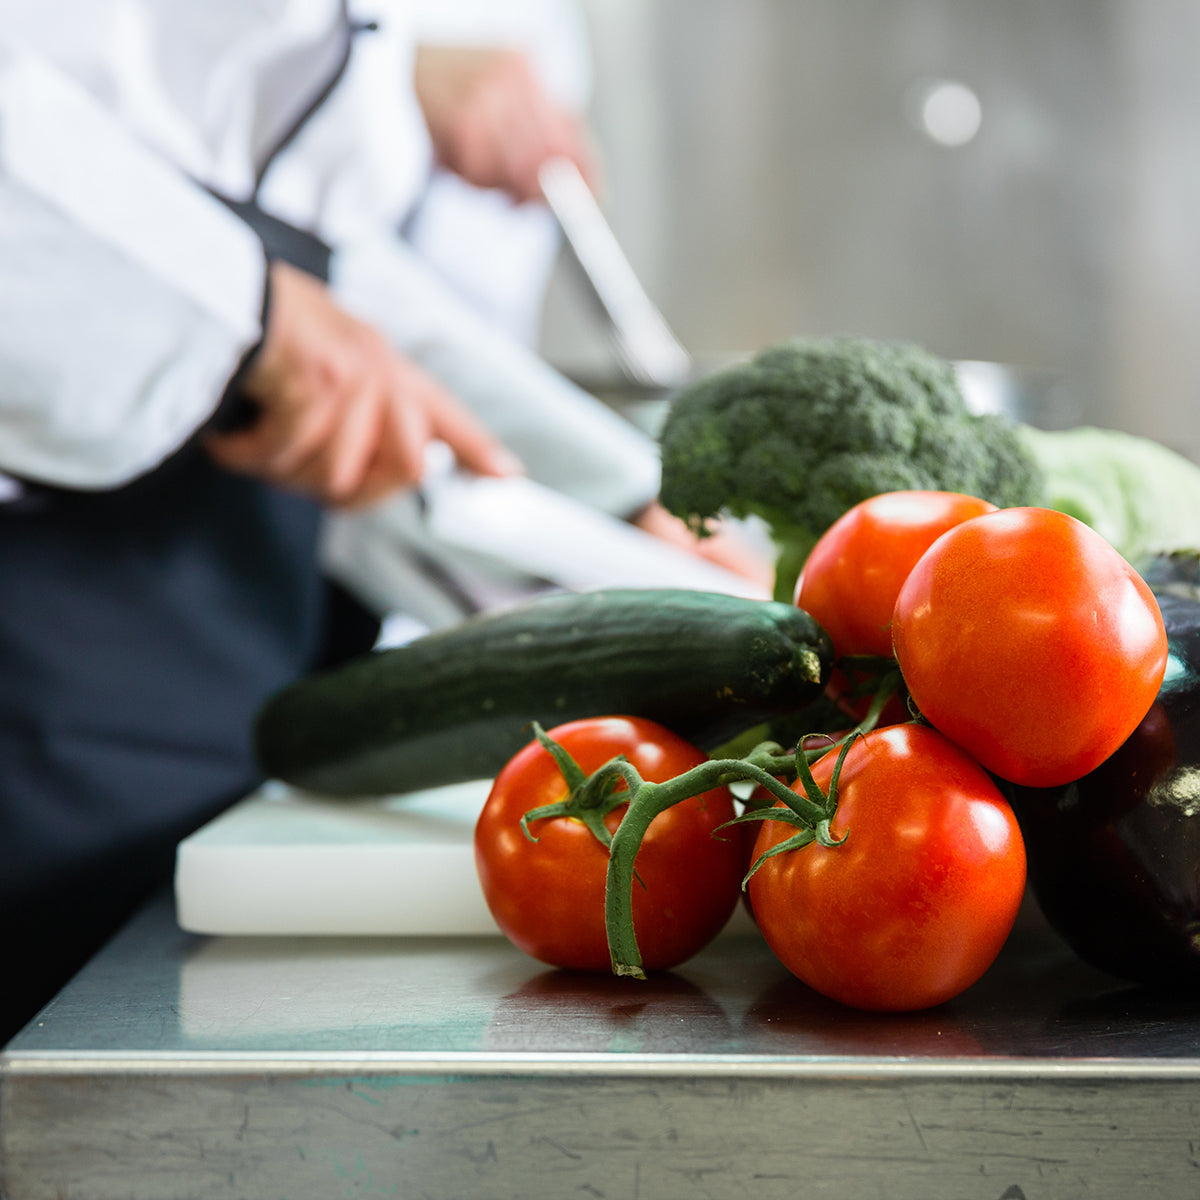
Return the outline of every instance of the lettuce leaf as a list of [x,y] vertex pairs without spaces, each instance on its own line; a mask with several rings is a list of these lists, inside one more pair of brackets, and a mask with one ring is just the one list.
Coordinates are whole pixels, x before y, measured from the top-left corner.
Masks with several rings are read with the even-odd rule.
[[1135,563],[1149,555],[1165,551],[1200,548],[1200,466],[1156,441],[1118,431],[1085,426],[1063,431],[1044,431],[1021,425],[1020,435],[1039,463],[1045,478],[1045,505],[1077,517],[1098,532],[1128,560]]

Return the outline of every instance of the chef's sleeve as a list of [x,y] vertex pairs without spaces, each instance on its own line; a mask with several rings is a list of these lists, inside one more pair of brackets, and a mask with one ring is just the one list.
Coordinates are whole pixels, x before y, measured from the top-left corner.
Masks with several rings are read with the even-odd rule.
[[262,337],[267,264],[260,239],[227,208],[131,136],[116,118],[43,58],[0,35],[0,474],[77,490],[118,487],[160,464],[207,423],[238,370]]

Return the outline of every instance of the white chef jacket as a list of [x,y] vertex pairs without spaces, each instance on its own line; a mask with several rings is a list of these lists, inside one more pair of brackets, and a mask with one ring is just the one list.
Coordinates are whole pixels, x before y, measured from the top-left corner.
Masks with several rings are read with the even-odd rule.
[[[433,169],[429,140],[410,84],[418,7],[395,0],[134,0],[0,0],[0,473],[82,490],[118,486],[155,467],[206,423],[235,369],[260,338],[266,261],[260,241],[213,195],[254,200],[263,210],[315,235],[331,247],[330,283],[340,300],[434,372],[525,460],[534,478],[615,514],[633,512],[657,492],[657,453],[648,439],[565,381],[465,301],[449,276],[396,231],[417,216]],[[423,9],[427,29],[441,7],[430,0]]]

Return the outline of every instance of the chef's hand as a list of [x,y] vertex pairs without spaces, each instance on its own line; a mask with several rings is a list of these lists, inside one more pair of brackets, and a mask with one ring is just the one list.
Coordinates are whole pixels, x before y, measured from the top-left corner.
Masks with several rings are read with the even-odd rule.
[[698,538],[683,521],[673,515],[658,502],[653,502],[638,515],[634,523],[645,532],[693,554],[744,578],[761,588],[764,598],[771,598],[774,580],[774,560],[759,548],[718,523],[713,531],[706,538]]
[[444,165],[476,186],[501,188],[520,201],[541,199],[537,171],[549,157],[564,156],[573,162],[593,188],[597,180],[596,159],[586,127],[578,117],[546,94],[526,54],[511,48],[423,45],[416,52],[414,83],[437,156]]
[[339,506],[365,506],[420,480],[424,449],[432,439],[447,442],[462,465],[484,475],[519,474],[522,464],[426,372],[394,352],[380,333],[340,308],[320,280],[280,262],[271,266],[271,304],[264,339],[242,379],[242,391],[259,409],[258,419],[248,430],[208,435],[205,448],[220,465]]

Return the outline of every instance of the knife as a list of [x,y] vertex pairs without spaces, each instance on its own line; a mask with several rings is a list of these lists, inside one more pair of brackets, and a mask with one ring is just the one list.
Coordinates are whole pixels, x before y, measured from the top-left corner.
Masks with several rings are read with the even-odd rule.
[[692,360],[643,288],[585,180],[572,161],[559,157],[547,160],[540,169],[539,182],[545,198],[608,321],[622,366],[632,383],[651,390],[671,390],[684,384],[691,376]]

